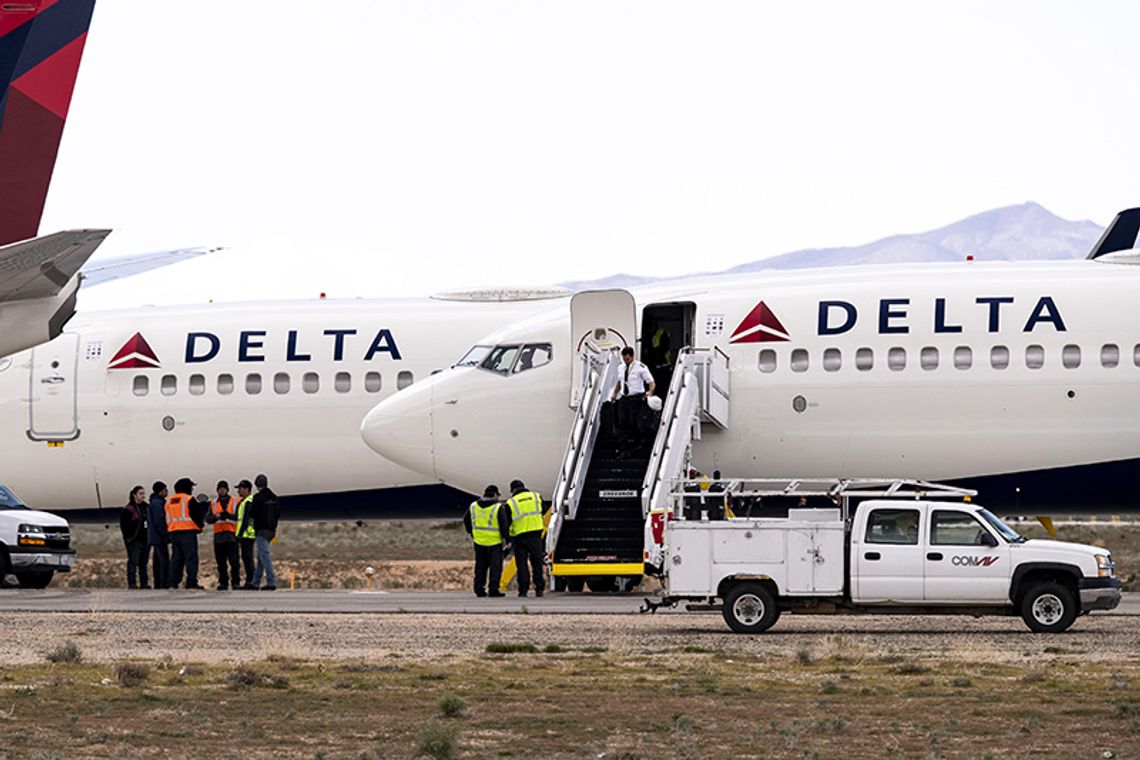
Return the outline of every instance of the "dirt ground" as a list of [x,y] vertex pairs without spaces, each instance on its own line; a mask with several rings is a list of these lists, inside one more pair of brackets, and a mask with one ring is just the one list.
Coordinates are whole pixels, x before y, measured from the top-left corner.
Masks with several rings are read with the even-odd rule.
[[97,612],[81,614],[9,614],[0,619],[0,758],[220,757],[377,758],[591,757],[597,759],[761,757],[1133,758],[1140,756],[1140,633],[1133,618],[1085,617],[1068,633],[1051,636],[1028,634],[1017,619],[791,617],[766,634],[752,637],[730,634],[718,616],[168,615]]

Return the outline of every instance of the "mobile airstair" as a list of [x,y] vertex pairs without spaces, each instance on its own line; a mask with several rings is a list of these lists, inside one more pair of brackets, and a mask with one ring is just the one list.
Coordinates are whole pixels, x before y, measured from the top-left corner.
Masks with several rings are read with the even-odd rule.
[[664,400],[655,434],[625,441],[614,435],[609,401],[625,367],[617,351],[581,354],[582,378],[576,414],[555,488],[546,546],[556,590],[581,590],[584,585],[595,591],[623,591],[639,582],[644,572],[646,552],[646,518],[652,509],[667,509],[670,484],[687,473],[693,441],[700,438],[703,428],[726,429],[729,417],[729,357],[718,349],[686,349],[679,352],[670,388]]

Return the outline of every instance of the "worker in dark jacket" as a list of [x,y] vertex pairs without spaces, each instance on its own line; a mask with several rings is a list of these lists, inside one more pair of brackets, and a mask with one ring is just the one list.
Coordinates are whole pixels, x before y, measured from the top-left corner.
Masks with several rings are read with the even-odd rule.
[[490,485],[485,488],[483,497],[470,505],[464,517],[464,525],[467,532],[472,535],[475,555],[474,578],[474,592],[476,596],[505,597],[501,590],[502,551],[503,541],[509,539],[510,510],[503,507],[497,486]]
[[145,488],[139,484],[131,490],[128,501],[122,510],[120,516],[120,528],[127,553],[127,581],[129,589],[142,588],[149,588],[147,567],[148,551],[147,518],[148,506]]
[[267,584],[259,590],[272,591],[276,590],[276,578],[270,553],[270,545],[275,537],[280,514],[279,497],[269,488],[267,476],[259,473],[254,480],[254,484],[258,490],[250,503],[255,534],[257,557],[253,580],[247,588],[258,589],[264,571]]
[[147,543],[152,553],[154,588],[159,589],[168,588],[170,558],[169,553],[169,538],[166,526],[165,507],[168,491],[166,484],[157,480],[153,485],[149,501],[147,525]]

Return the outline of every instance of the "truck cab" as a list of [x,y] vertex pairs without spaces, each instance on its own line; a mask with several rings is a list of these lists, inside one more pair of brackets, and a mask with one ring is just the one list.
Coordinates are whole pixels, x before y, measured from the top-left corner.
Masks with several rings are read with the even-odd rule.
[[[774,624],[782,612],[915,614],[1020,615],[1031,631],[1062,632],[1082,613],[1115,608],[1121,600],[1120,584],[1108,549],[1059,541],[1026,539],[983,507],[961,498],[961,491],[919,481],[841,483],[812,493],[816,500],[833,506],[787,509],[786,516],[732,517],[722,520],[687,520],[676,508],[664,528],[663,555],[664,605],[686,600],[695,608],[721,608],[728,626],[739,632],[760,632]],[[802,494],[786,486],[749,491],[750,495],[783,498]],[[940,489],[952,500],[921,498]]]
[[1119,603],[1120,587],[1109,552],[1102,548],[1058,541],[1025,539],[984,508],[970,503],[906,502],[866,501],[856,509],[850,532],[849,573],[851,602],[860,605],[911,606],[977,606],[1012,607],[1021,612],[1031,630],[1065,630],[1077,615],[1096,609],[1111,609]]
[[70,548],[70,530],[68,521],[54,514],[30,509],[4,485],[0,484],[0,587],[6,586],[9,575],[14,575],[22,588],[46,588],[56,572],[69,572],[74,562],[76,551]]

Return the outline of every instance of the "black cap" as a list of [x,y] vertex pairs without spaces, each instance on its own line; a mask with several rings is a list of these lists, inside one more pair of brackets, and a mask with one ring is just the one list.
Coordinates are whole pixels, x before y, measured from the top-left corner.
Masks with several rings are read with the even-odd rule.
[[230,486],[226,480],[219,480],[216,487],[218,489],[224,488],[229,490]]
[[197,484],[189,478],[183,478],[178,479],[175,484],[174,489],[176,493],[180,493],[189,494]]
[[247,479],[241,479],[237,484],[236,488],[241,489],[243,488],[251,491],[253,487],[251,482]]
[[167,490],[167,485],[162,481],[154,481],[152,488],[152,492],[156,494],[164,490]]
[[510,486],[512,491],[521,489],[525,489],[525,484],[520,480],[516,479],[511,481]]
[[268,480],[266,474],[259,474],[255,477],[254,484],[259,488],[264,488],[268,486]]
[[497,486],[492,484],[487,486],[484,490],[483,494],[484,498],[491,498],[501,495]]

